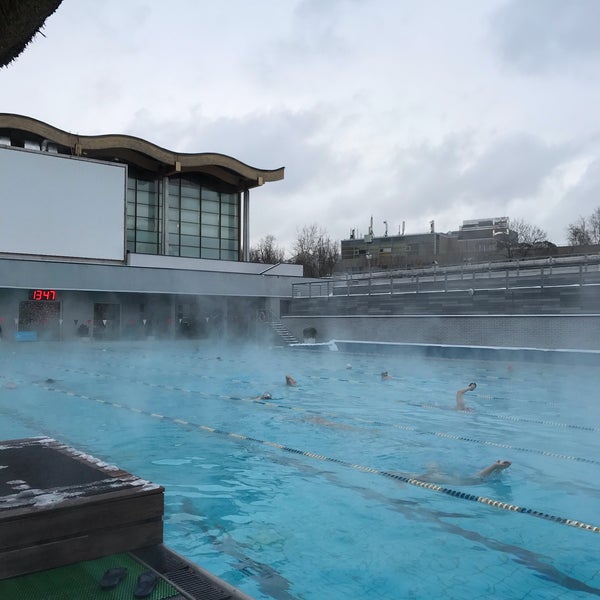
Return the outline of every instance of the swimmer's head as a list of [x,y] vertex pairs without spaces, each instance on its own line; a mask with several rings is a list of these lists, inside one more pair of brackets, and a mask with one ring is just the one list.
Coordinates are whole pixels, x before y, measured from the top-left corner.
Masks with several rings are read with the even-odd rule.
[[470,390],[474,390],[477,386],[478,385],[474,382],[470,382],[472,383],[469,383],[468,387]]
[[286,385],[291,386],[296,386],[297,384],[296,380],[290,375],[286,375],[285,378],[286,382]]
[[272,399],[272,395],[268,392],[264,392],[261,396],[261,399]]
[[391,379],[391,376],[390,376],[388,371],[383,371],[381,374],[381,379]]
[[497,469],[499,470],[503,470],[511,466],[511,461],[503,460],[498,460],[496,461]]

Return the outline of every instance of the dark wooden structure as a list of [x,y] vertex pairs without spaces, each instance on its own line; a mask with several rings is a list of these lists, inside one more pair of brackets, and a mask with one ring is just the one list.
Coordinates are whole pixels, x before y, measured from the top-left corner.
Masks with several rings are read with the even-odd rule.
[[118,468],[104,463],[49,438],[34,438],[0,442],[0,579],[35,572],[116,553],[130,551],[162,543],[163,537],[164,488],[146,481]]

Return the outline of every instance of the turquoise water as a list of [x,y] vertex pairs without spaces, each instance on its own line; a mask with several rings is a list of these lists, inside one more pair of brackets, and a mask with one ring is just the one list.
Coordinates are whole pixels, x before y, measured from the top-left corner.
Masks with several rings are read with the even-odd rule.
[[[186,342],[174,344],[5,344],[0,347],[0,439],[47,435],[166,487],[165,542],[175,550],[257,599],[453,598],[587,598],[600,594],[600,533],[504,509],[501,502],[600,527],[600,414],[598,369],[577,366],[320,353],[250,347],[230,348]],[[409,484],[384,474],[418,475],[435,470],[444,473],[445,488],[496,501],[496,507]],[[513,461],[510,469],[486,481],[463,486],[467,477],[499,458]],[[474,380],[479,386],[464,397],[473,413],[453,411],[455,391]],[[287,372],[299,382],[295,389],[283,384]],[[387,369],[394,379],[381,382],[382,371]],[[255,399],[268,389],[273,400]]]

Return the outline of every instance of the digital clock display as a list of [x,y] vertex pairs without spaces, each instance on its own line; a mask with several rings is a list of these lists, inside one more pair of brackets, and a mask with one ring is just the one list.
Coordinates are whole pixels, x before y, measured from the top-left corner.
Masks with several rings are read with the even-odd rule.
[[31,291],[30,295],[30,299],[36,301],[55,301],[57,297],[56,290],[35,289]]

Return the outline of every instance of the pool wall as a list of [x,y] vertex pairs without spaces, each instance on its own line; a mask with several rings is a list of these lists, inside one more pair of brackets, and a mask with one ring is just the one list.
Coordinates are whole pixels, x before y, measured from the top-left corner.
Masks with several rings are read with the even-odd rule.
[[282,317],[282,323],[301,340],[303,329],[314,327],[317,331],[316,341],[323,343],[332,339],[433,345],[444,344],[479,347],[490,346],[515,348],[600,350],[600,315],[505,315],[483,315],[323,315]]

